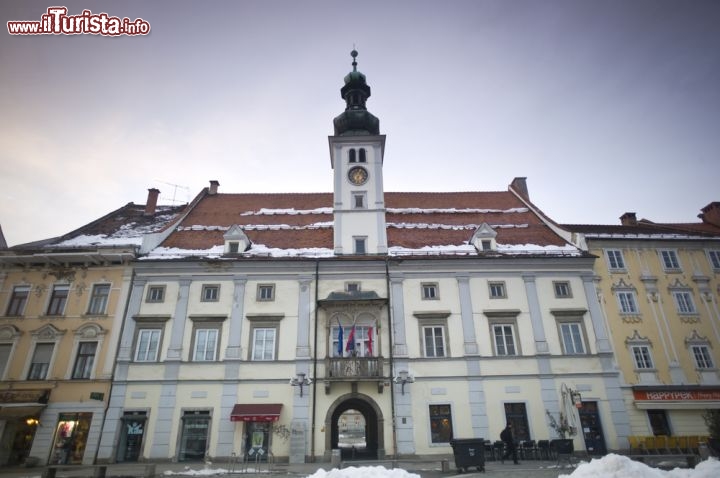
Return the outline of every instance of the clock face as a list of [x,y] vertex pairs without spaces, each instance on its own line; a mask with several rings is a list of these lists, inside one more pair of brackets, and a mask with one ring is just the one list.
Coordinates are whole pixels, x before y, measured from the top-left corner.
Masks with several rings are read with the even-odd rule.
[[357,185],[361,185],[365,183],[368,178],[368,174],[367,170],[362,167],[356,166],[351,168],[348,172],[348,178],[352,184]]

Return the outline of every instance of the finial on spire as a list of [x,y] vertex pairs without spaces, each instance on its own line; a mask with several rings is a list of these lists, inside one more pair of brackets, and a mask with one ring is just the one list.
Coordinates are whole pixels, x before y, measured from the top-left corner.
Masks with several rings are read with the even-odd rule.
[[356,51],[354,46],[353,45],[353,50],[351,51],[351,55],[353,59],[352,65],[353,67],[353,71],[357,71],[357,64],[356,57],[358,56],[358,52]]

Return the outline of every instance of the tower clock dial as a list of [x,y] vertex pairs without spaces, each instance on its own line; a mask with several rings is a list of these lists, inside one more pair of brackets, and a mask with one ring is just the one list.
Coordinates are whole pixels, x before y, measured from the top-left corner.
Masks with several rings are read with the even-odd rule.
[[368,173],[366,169],[362,167],[356,166],[351,168],[348,172],[348,178],[351,183],[358,186],[363,184],[367,181],[368,177]]

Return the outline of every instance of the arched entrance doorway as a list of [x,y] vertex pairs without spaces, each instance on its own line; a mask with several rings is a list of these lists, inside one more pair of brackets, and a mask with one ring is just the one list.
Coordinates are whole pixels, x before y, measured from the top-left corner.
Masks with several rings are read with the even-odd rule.
[[339,398],[335,401],[328,411],[325,422],[326,436],[326,455],[330,455],[332,449],[340,449],[343,460],[353,460],[383,459],[385,455],[383,432],[384,419],[378,405],[369,397],[358,394],[350,394]]

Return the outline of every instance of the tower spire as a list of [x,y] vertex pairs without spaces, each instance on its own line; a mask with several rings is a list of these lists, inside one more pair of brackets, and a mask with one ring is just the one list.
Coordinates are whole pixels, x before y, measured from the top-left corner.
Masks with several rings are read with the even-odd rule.
[[346,101],[346,106],[345,111],[334,119],[334,128],[336,136],[345,135],[375,135],[379,134],[379,119],[367,111],[366,104],[367,99],[371,96],[371,90],[366,81],[366,76],[357,70],[357,63],[356,59],[359,53],[354,48],[351,52],[353,70],[344,77],[344,85],[341,89],[341,97]]

